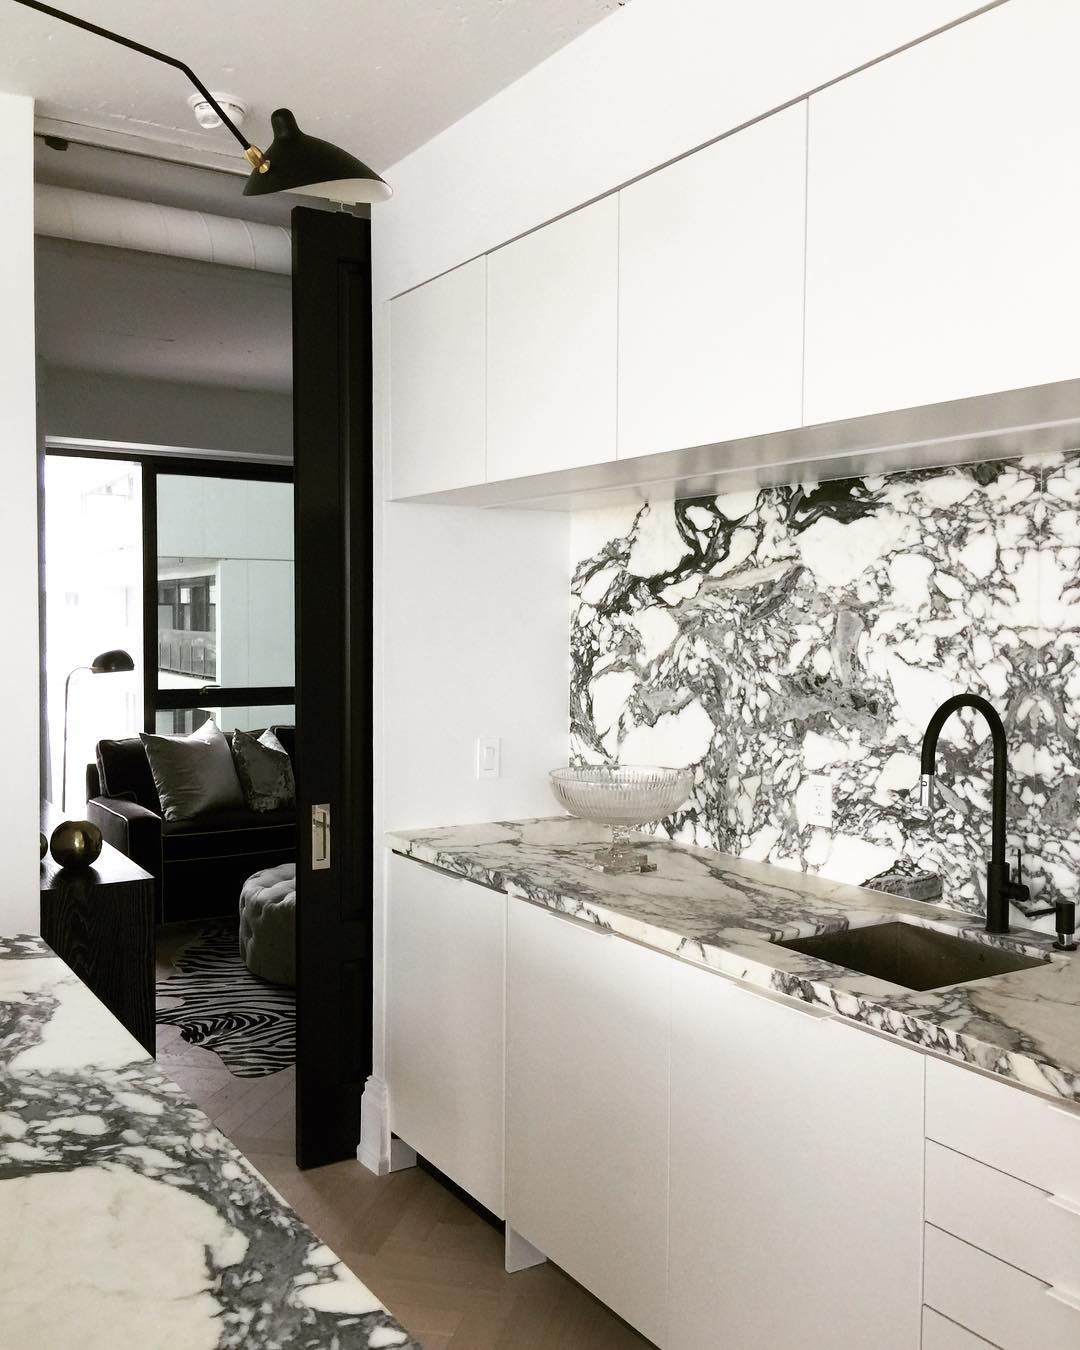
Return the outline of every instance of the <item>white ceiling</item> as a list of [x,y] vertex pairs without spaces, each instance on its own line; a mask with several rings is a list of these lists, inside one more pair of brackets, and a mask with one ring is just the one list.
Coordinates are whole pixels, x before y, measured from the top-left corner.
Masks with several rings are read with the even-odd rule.
[[[291,107],[303,129],[341,145],[378,170],[386,168],[503,88],[619,6],[622,0],[320,0],[286,4],[278,0],[122,0],[74,0],[60,7],[184,60],[210,89],[241,96],[252,110],[243,132],[264,148],[269,139],[268,114],[279,106]],[[192,90],[178,71],[7,0],[0,0],[0,90],[34,95],[40,117],[131,135],[153,142],[231,153],[240,150],[226,131],[200,132],[185,101]]]
[[288,393],[291,389],[291,285],[288,277],[65,241],[38,239],[36,269],[37,351],[46,364],[122,376]]

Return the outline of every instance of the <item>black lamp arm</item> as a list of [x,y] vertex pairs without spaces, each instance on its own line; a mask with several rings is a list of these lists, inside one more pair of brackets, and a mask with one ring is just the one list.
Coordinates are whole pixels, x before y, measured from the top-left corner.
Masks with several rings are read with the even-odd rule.
[[248,155],[249,160],[255,165],[261,153],[246,139],[205,86],[185,63],[176,58],[100,26],[72,15],[36,0],[14,0],[18,3],[116,43],[180,70],[212,107],[233,136],[244,148],[246,154],[254,152],[256,159]]

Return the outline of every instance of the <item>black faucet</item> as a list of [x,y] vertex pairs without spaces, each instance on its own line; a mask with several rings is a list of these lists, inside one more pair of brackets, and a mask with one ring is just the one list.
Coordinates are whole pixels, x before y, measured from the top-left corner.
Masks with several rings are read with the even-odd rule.
[[1026,901],[1030,898],[1029,888],[1021,882],[1019,864],[1016,879],[1011,879],[1005,858],[1006,842],[1007,749],[1005,730],[999,714],[989,702],[980,696],[968,693],[954,696],[940,706],[931,719],[923,739],[921,757],[921,802],[928,808],[933,807],[935,792],[935,754],[940,730],[953,712],[963,707],[972,707],[982,714],[990,729],[993,747],[992,826],[991,858],[987,868],[986,901],[986,932],[1001,934],[1009,932],[1009,900]]

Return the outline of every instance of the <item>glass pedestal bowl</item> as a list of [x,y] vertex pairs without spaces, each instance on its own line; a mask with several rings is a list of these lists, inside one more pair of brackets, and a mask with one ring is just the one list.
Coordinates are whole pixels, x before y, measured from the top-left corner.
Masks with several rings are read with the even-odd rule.
[[629,830],[664,819],[686,801],[693,787],[692,770],[647,766],[585,766],[553,769],[549,774],[553,794],[562,807],[574,816],[612,829],[612,846],[596,852],[594,866],[605,873],[617,874],[654,872],[656,868],[641,847],[631,843]]

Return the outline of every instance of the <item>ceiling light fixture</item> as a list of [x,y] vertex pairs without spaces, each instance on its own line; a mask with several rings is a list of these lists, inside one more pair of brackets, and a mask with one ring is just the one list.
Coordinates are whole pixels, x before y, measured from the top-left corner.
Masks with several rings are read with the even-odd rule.
[[[393,190],[376,172],[341,148],[301,132],[291,111],[282,108],[270,115],[274,138],[265,154],[246,139],[220,102],[185,63],[169,55],[36,0],[14,0],[20,4],[128,48],[180,70],[200,93],[192,105],[205,104],[203,115],[214,114],[241,145],[252,170],[245,184],[244,195],[265,195],[282,191],[296,192],[349,204],[372,203],[388,200]],[[207,125],[199,114],[200,125]]]
[[247,106],[245,102],[233,95],[216,91],[212,93],[213,105],[199,92],[188,97],[188,103],[199,126],[205,130],[212,130],[224,125],[216,110],[219,106],[226,111],[231,122],[238,128],[242,126],[247,112]]

